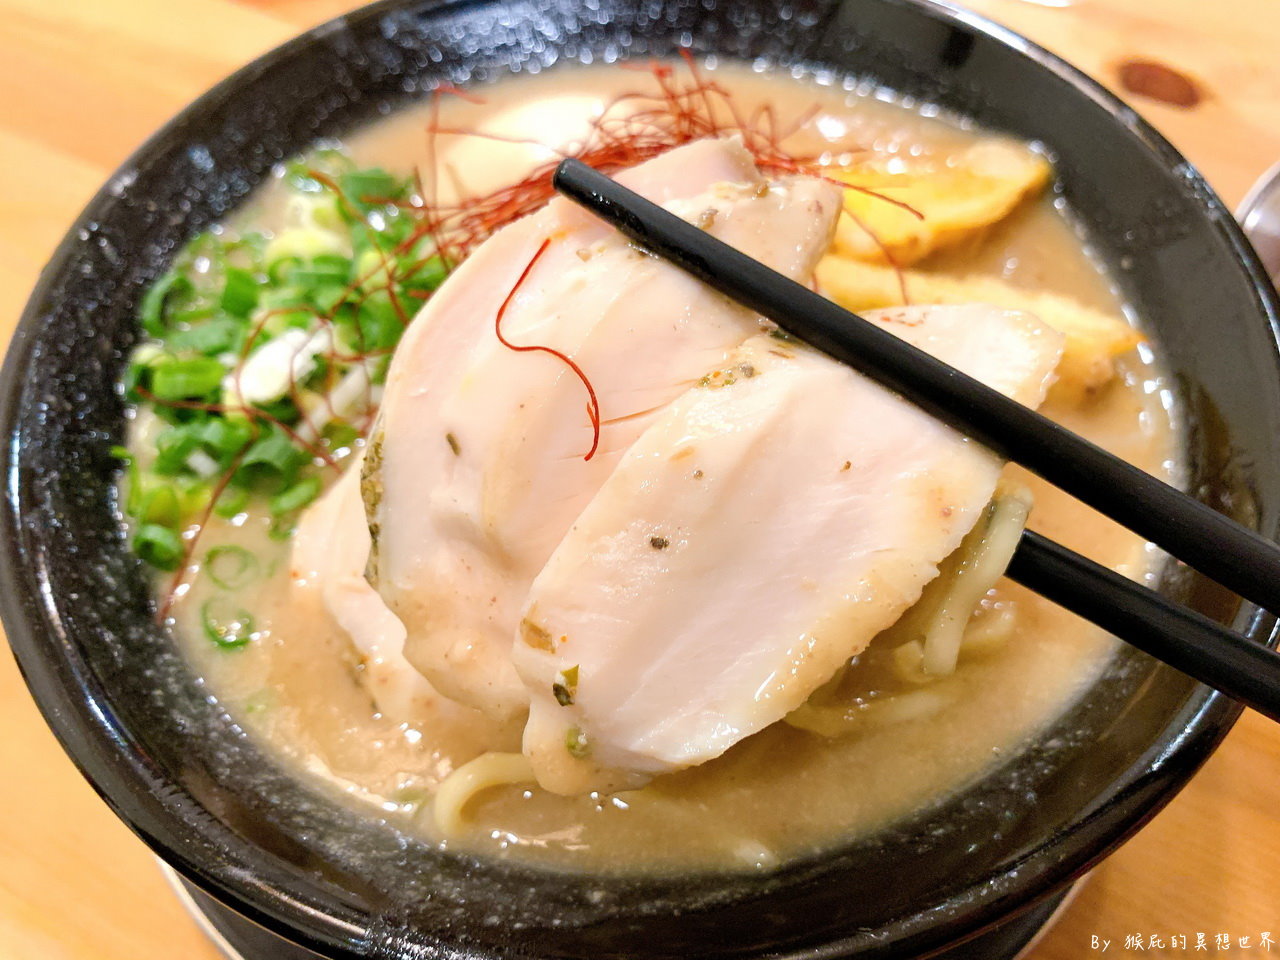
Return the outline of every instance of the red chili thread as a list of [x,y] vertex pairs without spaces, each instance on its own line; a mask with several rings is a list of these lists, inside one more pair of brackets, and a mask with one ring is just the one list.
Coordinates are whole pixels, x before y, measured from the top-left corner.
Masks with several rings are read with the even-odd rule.
[[502,320],[508,307],[540,258],[550,246],[551,239],[544,239],[532,258],[522,271],[511,290],[507,294],[497,312],[495,322],[495,334],[502,345],[515,352],[541,352],[549,354],[560,360],[570,368],[582,383],[588,394],[587,414],[592,426],[593,436],[591,447],[584,457],[584,461],[590,461],[598,449],[601,430],[600,408],[596,393],[588,377],[578,364],[565,353],[545,345],[517,345],[506,339],[501,329]]
[[[908,204],[867,187],[851,185],[826,175],[816,158],[794,156],[781,146],[812,115],[810,110],[782,129],[772,106],[761,106],[748,117],[743,115],[730,93],[713,81],[705,79],[691,53],[681,51],[690,79],[682,80],[671,64],[650,63],[647,68],[628,64],[621,66],[648,72],[658,89],[654,92],[640,90],[621,93],[605,104],[600,115],[590,122],[587,136],[572,149],[560,150],[540,143],[560,156],[572,156],[607,174],[630,167],[694,140],[731,133],[739,135],[759,168],[769,172],[818,176],[838,186],[871,196],[904,210],[919,219],[924,216]],[[551,182],[555,160],[536,169],[520,181],[483,196],[465,198],[450,209],[434,203],[421,228],[401,246],[406,248],[430,232],[442,250],[446,234],[461,255],[454,262],[498,228],[540,208],[555,194]],[[505,143],[514,138],[441,127],[434,108],[428,132],[429,153],[434,156],[436,135],[466,135]]]
[[432,91],[434,95],[444,94],[454,96],[464,101],[472,104],[481,105],[485,104],[486,100],[478,95],[452,84],[446,83],[436,84]]
[[896,275],[903,305],[910,305],[910,300],[906,282],[906,276],[904,270],[890,249],[874,231],[859,217],[845,206],[840,213],[849,217],[859,229],[871,239]]

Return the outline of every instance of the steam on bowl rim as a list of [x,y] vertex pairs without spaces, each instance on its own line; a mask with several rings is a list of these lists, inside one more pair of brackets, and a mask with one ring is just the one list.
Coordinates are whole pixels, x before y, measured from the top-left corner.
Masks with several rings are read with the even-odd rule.
[[[42,483],[59,481],[59,476],[35,477],[20,459],[34,436],[31,403],[47,402],[28,374],[39,367],[54,324],[63,321],[56,298],[65,280],[83,261],[87,241],[157,157],[183,147],[197,164],[206,127],[247,91],[267,91],[274,75],[323,50],[326,56],[363,55],[352,37],[378,33],[389,46],[402,39],[388,24],[466,19],[488,13],[515,23],[544,16],[533,4],[502,5],[486,0],[442,3],[387,0],[315,28],[262,56],[217,85],[174,118],[115,173],[68,234],[46,268],[17,329],[0,377],[0,419],[7,439],[6,508],[0,521],[7,561],[0,570],[0,613],[22,670],[46,719],[76,764],[117,814],[184,876],[255,921],[315,950],[339,956],[393,956],[403,932],[393,911],[381,912],[321,877],[302,883],[289,865],[210,815],[197,798],[143,751],[113,703],[112,692],[79,642],[85,635],[62,606],[45,532],[35,523]],[[1028,906],[1093,865],[1147,821],[1182,786],[1231,727],[1240,709],[1208,688],[1191,686],[1140,760],[1112,782],[1105,801],[1077,815],[1069,830],[1043,839],[989,882],[872,932],[833,932],[819,943],[774,945],[772,955],[816,958],[856,952],[865,957],[923,953],[977,932],[1014,910]],[[1184,186],[1217,242],[1224,245],[1253,298],[1245,311],[1270,350],[1259,363],[1280,375],[1275,349],[1280,309],[1260,264],[1224,206],[1191,165],[1128,107],[1074,68],[1026,39],[961,8],[931,0],[868,0],[862,3],[813,0],[795,11],[818,11],[815,34],[824,26],[849,32],[846,14],[904,19],[954,44],[935,53],[943,65],[974,50],[1014,52],[1022,70],[1047,77],[1105,113],[1117,132],[1128,136]],[[254,184],[248,182],[212,197],[196,196],[172,213],[187,229],[221,218]],[[637,14],[627,3],[560,1],[546,7],[586,14],[578,23]],[[1244,606],[1222,610],[1253,637],[1276,643],[1275,618]],[[51,413],[41,443],[58,443],[68,426]],[[716,3],[691,4],[673,0],[668,8],[717,16]],[[1266,504],[1261,527],[1275,535],[1280,498]],[[326,114],[324,104],[312,107],[317,130],[341,111],[336,102]],[[104,349],[85,360],[113,370],[120,357]],[[796,57],[822,63],[820,43]],[[217,135],[233,141],[244,132],[225,126]],[[147,248],[146,257],[162,263],[166,250]],[[690,35],[696,51],[716,39]],[[134,286],[147,278],[135,272]]]

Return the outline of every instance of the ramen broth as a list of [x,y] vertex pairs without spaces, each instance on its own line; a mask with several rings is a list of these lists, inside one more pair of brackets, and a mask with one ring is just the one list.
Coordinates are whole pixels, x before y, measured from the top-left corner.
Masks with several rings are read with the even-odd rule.
[[[1014,635],[994,650],[962,655],[954,675],[929,683],[934,712],[862,728],[834,740],[779,722],[740,743],[719,759],[615,796],[562,797],[520,784],[494,787],[471,800],[464,834],[444,841],[453,849],[590,871],[761,869],[868,833],[950,794],[1013,755],[1088,688],[1112,656],[1114,641],[1070,614],[1004,580],[984,603],[997,609],[1014,605]],[[201,535],[196,561],[217,545],[242,545],[257,558],[257,572],[239,589],[239,601],[254,617],[257,639],[237,650],[220,649],[202,633],[199,610],[219,589],[205,576],[194,576],[172,608],[176,637],[234,721],[305,775],[401,829],[439,840],[429,812],[433,790],[453,769],[487,750],[519,751],[521,730],[473,716],[463,722],[422,709],[412,723],[395,723],[378,714],[365,687],[358,656],[321,607],[290,590],[289,543],[270,536],[271,519],[252,510],[229,521],[213,518]],[[941,163],[987,134],[931,110],[874,94],[722,66],[713,72],[745,111],[770,102],[780,119],[810,117],[788,145],[838,165],[857,149],[892,158],[934,158]],[[1004,219],[981,242],[942,252],[923,263],[922,270],[964,268],[998,277],[1018,287],[1062,293],[1089,307],[1118,316],[1117,297],[1051,192]],[[559,69],[482,88],[483,104],[447,97],[439,104],[441,126],[560,144],[583,136],[587,119],[615,94],[636,86],[636,73],[614,67]],[[1117,379],[1083,403],[1052,395],[1041,410],[1053,419],[1159,477],[1176,473],[1176,431],[1159,367],[1145,347],[1121,357]],[[1135,536],[1014,466],[1005,469],[1034,493],[1033,528],[1132,577],[1150,576],[1154,555]],[[475,193],[512,181],[520,170],[555,157],[549,148],[475,137],[440,135],[435,142],[439,191]],[[342,144],[357,164],[404,173],[429,166],[428,105],[403,110],[354,134]],[[870,700],[912,688],[892,670],[888,647],[873,643],[847,675],[844,685]],[[278,212],[270,186],[236,217],[239,224],[269,231]]]

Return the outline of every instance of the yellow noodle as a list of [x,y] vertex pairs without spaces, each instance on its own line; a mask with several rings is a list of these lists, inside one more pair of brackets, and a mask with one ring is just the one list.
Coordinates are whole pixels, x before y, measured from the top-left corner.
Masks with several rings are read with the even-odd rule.
[[1005,645],[1013,634],[1017,620],[1017,611],[1014,601],[1006,600],[998,603],[976,618],[964,634],[961,650],[962,656],[976,655],[981,656],[994,652]]
[[465,807],[478,794],[493,787],[535,782],[531,765],[523,754],[491,751],[482,754],[453,771],[439,786],[433,802],[433,817],[440,832],[446,838],[456,837],[463,832]]
[[[1045,290],[1026,290],[993,276],[977,275],[963,276],[918,269],[899,271],[890,266],[865,263],[841,255],[829,255],[820,262],[816,276],[824,293],[847,309],[857,311],[896,306],[905,302],[959,304],[982,303],[1029,312],[1066,337],[1064,351],[1050,396],[1078,404],[1097,393],[1116,375],[1115,359],[1143,341],[1140,333],[1128,325],[1118,313],[1108,313],[1087,307],[1068,296]],[[906,287],[907,300],[903,299],[902,284]]]
[[1030,507],[1029,496],[1019,491],[993,500],[985,527],[973,542],[965,544],[959,566],[923,639],[922,669],[933,676],[945,676],[954,672],[965,628],[979,602],[1003,575],[1013,555],[1026,522]]
[[927,683],[937,679],[937,676],[924,671],[924,646],[921,639],[912,639],[894,648],[892,659],[894,675],[902,681],[915,684]]

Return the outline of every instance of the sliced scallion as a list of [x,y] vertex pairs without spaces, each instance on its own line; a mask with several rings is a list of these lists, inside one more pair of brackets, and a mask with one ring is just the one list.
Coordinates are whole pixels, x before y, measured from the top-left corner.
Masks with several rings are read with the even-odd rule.
[[270,512],[275,516],[281,516],[298,510],[312,502],[321,493],[322,485],[320,477],[315,475],[311,475],[300,480],[296,483],[272,497],[269,504]]
[[236,649],[244,646],[253,638],[254,628],[254,618],[227,597],[215,597],[204,604],[201,609],[201,619],[204,632],[208,639],[224,649]]
[[232,316],[247,318],[258,302],[259,292],[259,285],[251,271],[230,266],[225,272],[225,282],[220,301],[221,308]]
[[243,343],[245,332],[245,323],[232,317],[215,317],[182,330],[175,331],[168,339],[168,345],[176,352],[193,352],[212,357],[231,351],[238,351]]
[[139,305],[139,319],[147,333],[154,337],[162,337],[166,328],[166,306],[171,297],[176,298],[190,293],[194,289],[191,281],[176,269],[167,272],[154,282],[144,295]]
[[228,485],[221,493],[214,506],[214,512],[217,516],[227,519],[235,516],[245,510],[249,503],[251,495],[249,490],[242,486]]
[[218,390],[227,371],[223,364],[213,357],[195,357],[187,360],[177,360],[152,367],[150,390],[160,400],[178,400],[203,398]]
[[162,570],[169,571],[176,570],[182,560],[183,552],[181,540],[177,532],[168,527],[152,523],[143,523],[137,529],[132,540],[135,553],[144,561]]
[[220,587],[230,590],[239,589],[251,582],[258,574],[258,561],[255,555],[243,547],[236,545],[220,545],[209,550],[205,557],[204,568],[213,582]]
[[338,178],[338,184],[346,199],[362,211],[384,204],[391,200],[398,200],[403,194],[402,182],[386,171],[379,168],[360,169],[341,174]]
[[155,485],[141,494],[137,517],[146,524],[157,524],[171,528],[176,527],[181,520],[182,513],[179,495],[172,485],[168,484]]
[[[316,424],[301,422],[335,385],[361,379],[379,385],[409,315],[443,280],[449,269],[435,251],[433,238],[416,236],[421,221],[402,205],[414,195],[412,181],[380,169],[359,169],[339,150],[322,150],[286,166],[281,228],[272,236],[217,226],[192,238],[140,299],[137,319],[149,338],[132,352],[122,380],[126,398],[147,408],[157,425],[139,433],[155,450],[113,450],[127,470],[124,511],[135,523],[135,552],[160,569],[175,569],[186,555],[180,531],[212,512],[231,519],[259,502],[272,514],[271,537],[290,536],[299,512],[319,495],[323,486],[312,448],[292,434],[321,426],[320,442],[341,457],[355,445],[359,434],[346,419]],[[326,347],[287,371],[288,391],[273,389],[282,376],[271,345],[297,329],[310,339],[323,328]],[[249,368],[248,388],[233,376],[262,355],[261,369]],[[360,423],[372,411],[342,408],[343,416]]]
[[270,475],[277,476],[287,482],[291,481],[298,470],[306,461],[306,455],[299,450],[285,433],[276,426],[271,431],[254,442],[242,459],[238,474],[252,480],[255,476]]

